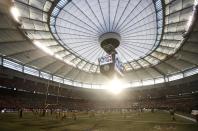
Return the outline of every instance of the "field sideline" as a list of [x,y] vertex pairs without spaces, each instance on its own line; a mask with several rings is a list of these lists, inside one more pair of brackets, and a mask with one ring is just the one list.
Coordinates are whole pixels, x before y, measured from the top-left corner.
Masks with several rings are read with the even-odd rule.
[[44,117],[36,117],[31,113],[24,113],[23,118],[19,119],[16,113],[12,113],[0,114],[0,131],[198,131],[198,124],[182,118],[176,116],[176,121],[171,121],[170,115],[167,113],[159,111],[154,113],[149,112],[139,113],[135,112],[131,113],[126,113],[125,115],[118,113],[106,113],[102,115],[97,113],[95,117],[91,117],[85,113],[79,113],[77,116],[77,120],[73,120],[70,114],[66,119],[62,120],[54,115],[48,115]]

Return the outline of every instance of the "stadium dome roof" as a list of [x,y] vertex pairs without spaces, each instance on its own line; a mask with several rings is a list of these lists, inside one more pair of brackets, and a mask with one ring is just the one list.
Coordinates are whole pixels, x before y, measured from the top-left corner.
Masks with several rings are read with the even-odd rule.
[[[121,40],[120,45],[117,50],[119,56],[124,65],[125,72],[124,81],[126,81],[128,87],[143,85],[160,83],[171,80],[182,78],[193,72],[198,73],[197,65],[198,61],[197,56],[198,51],[197,42],[197,24],[194,29],[190,28],[193,24],[193,14],[198,0],[15,0],[13,4],[18,10],[18,19],[13,21],[6,15],[9,11],[5,12],[3,8],[1,10],[0,31],[0,40],[1,65],[23,72],[59,82],[76,86],[100,88],[107,79],[105,76],[101,75],[99,71],[98,58],[106,54],[100,46],[99,41],[100,36],[108,32],[115,32],[121,36]],[[7,5],[12,7],[12,2]]]
[[[151,0],[135,0],[137,1],[130,0],[126,1],[116,0],[71,0],[65,1],[59,1],[53,10],[51,14],[50,20],[50,24],[51,30],[55,38],[65,49],[67,51],[74,54],[76,63],[79,61],[85,61],[85,64],[89,63],[96,67],[91,71],[95,72],[97,71],[98,59],[106,54],[100,46],[99,40],[100,36],[108,32],[115,32],[121,36],[121,43],[117,50],[119,56],[122,62],[127,63],[135,62],[141,58],[146,56],[158,46],[161,38],[162,30],[163,19],[162,6],[160,0],[156,1],[155,3]],[[82,65],[78,68],[85,70]],[[146,65],[142,63],[142,67]],[[135,65],[131,64],[132,68]],[[70,59],[68,56],[66,59]]]

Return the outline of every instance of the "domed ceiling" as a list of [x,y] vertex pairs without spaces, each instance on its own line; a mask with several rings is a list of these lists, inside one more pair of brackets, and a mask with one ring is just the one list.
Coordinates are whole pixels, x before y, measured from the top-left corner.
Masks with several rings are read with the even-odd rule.
[[100,46],[99,39],[100,36],[108,32],[114,32],[120,35],[121,37],[120,45],[117,51],[120,58],[123,63],[130,63],[138,60],[146,56],[151,52],[158,46],[162,31],[162,22],[163,24],[162,15],[162,7],[161,2],[155,3],[151,0],[130,0],[126,1],[118,0],[70,0],[66,1],[59,1],[53,10],[51,14],[50,23],[51,30],[54,36],[64,48],[78,57],[76,60],[79,61],[85,61],[92,64],[97,67],[98,63],[98,59],[106,54]]

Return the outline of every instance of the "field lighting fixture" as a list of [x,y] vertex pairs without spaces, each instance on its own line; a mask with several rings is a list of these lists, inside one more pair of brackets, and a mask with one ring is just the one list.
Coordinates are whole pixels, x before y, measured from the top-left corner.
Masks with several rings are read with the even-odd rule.
[[20,23],[20,15],[21,17],[19,10],[14,6],[13,5],[10,9],[10,11],[13,17],[16,22]]
[[46,53],[52,56],[55,54],[47,47],[43,44],[38,41],[34,40],[36,41],[33,41],[33,44],[42,50]]
[[193,29],[194,25],[195,24],[197,20],[198,10],[198,0],[195,0],[194,3],[193,12],[189,18],[189,19],[186,26],[186,31],[183,35],[183,36],[185,39],[188,35],[189,37],[189,35]]

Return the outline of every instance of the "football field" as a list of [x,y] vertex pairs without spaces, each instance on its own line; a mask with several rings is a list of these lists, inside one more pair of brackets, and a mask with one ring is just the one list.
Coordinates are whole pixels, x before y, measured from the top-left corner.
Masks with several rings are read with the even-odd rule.
[[10,113],[0,114],[0,131],[198,131],[198,124],[182,118],[176,116],[176,121],[172,121],[170,115],[165,112],[159,111],[154,113],[148,112],[139,113],[135,112],[125,113],[126,114],[116,113],[95,114],[95,116],[91,116],[86,113],[77,113],[77,120],[72,119],[72,115],[67,113],[67,118],[62,119],[56,115],[49,115],[49,114],[44,117],[35,116],[31,113],[24,113],[23,118],[19,119],[17,113]]

